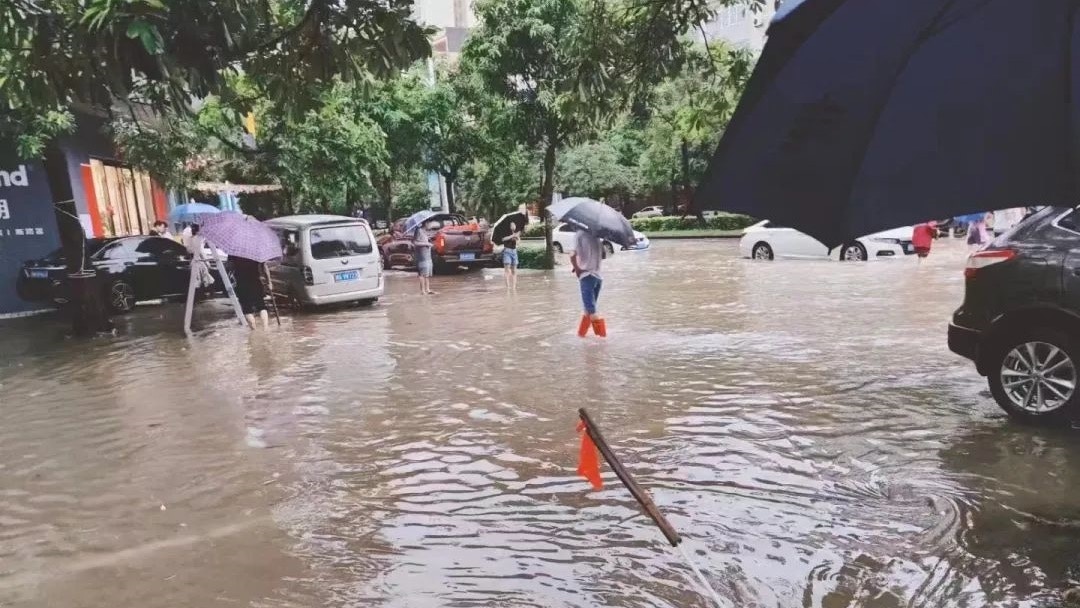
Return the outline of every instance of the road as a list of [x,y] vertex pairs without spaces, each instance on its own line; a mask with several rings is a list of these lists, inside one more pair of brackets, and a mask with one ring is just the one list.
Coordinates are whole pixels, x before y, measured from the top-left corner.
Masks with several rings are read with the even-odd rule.
[[204,306],[196,321],[210,327],[189,340],[180,333],[182,306],[148,306],[123,321],[115,339],[67,340],[59,320],[24,319],[0,326],[0,606],[139,607],[215,606],[332,607],[540,606],[703,607],[710,604],[686,579],[686,568],[607,470],[605,490],[593,493],[576,474],[575,408],[588,407],[619,454],[684,536],[714,585],[733,605],[770,607],[1031,606],[1057,598],[1078,572],[1080,447],[1072,434],[1019,427],[1002,418],[971,365],[946,351],[945,321],[962,296],[963,245],[941,245],[927,263],[754,262],[737,259],[734,241],[662,241],[643,253],[619,253],[606,265],[601,307],[608,317],[609,339],[577,339],[577,284],[567,270],[523,273],[517,295],[505,294],[498,271],[435,278],[436,297],[421,297],[408,274],[390,275],[388,296],[378,305],[289,317],[281,328],[252,333],[231,326],[224,307]]

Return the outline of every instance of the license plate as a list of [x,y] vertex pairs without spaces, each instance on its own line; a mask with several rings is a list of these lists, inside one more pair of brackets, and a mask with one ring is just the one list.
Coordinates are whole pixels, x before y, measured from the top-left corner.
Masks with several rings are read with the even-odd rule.
[[29,272],[29,277],[35,279],[48,279],[48,271],[40,269],[30,269]]
[[354,270],[352,271],[348,271],[335,273],[334,278],[335,282],[343,282],[354,281],[359,278],[359,271]]
[[462,253],[458,255],[460,261],[475,261],[475,253]]

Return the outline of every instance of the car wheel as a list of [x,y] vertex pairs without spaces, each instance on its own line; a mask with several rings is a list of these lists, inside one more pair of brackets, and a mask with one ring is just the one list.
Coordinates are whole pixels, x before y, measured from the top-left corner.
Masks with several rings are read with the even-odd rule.
[[136,302],[135,295],[135,291],[132,285],[124,279],[119,279],[110,284],[107,295],[108,304],[113,312],[118,313],[127,313],[134,309]]
[[867,249],[861,244],[856,242],[844,245],[841,249],[840,260],[843,261],[866,261],[868,258]]
[[564,253],[564,250],[562,246],[559,242],[553,242],[553,251],[558,254],[560,254]]
[[370,307],[374,305],[378,302],[378,298],[371,298],[367,299],[361,300],[357,303],[362,307]]
[[997,402],[1011,417],[1026,422],[1070,420],[1076,418],[1080,394],[1077,390],[1078,373],[1080,373],[1080,346],[1075,338],[1065,332],[1042,328],[1033,328],[997,341],[988,359],[988,381],[991,392]]
[[763,242],[758,242],[752,249],[752,259],[757,260],[769,261],[774,259],[774,254],[770,245]]

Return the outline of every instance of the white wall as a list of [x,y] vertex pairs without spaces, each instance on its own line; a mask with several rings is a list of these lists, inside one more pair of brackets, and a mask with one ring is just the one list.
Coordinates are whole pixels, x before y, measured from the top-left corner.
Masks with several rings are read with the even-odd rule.
[[755,13],[749,9],[748,5],[740,4],[718,8],[716,19],[702,26],[707,40],[724,40],[734,45],[759,50],[763,47],[765,40],[765,33],[769,22],[775,13],[775,7],[773,2],[767,2],[767,6],[760,13]]
[[414,9],[414,16],[419,23],[440,28],[453,27],[461,27],[470,28],[476,25],[475,15],[472,10],[473,0],[415,0]]

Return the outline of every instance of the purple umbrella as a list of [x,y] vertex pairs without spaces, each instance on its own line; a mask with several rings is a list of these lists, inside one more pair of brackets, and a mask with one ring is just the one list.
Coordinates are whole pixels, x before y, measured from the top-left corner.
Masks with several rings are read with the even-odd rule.
[[282,247],[278,235],[269,227],[253,218],[235,212],[224,212],[197,216],[200,227],[200,236],[204,236],[207,241],[230,256],[246,258],[261,263],[282,257]]

